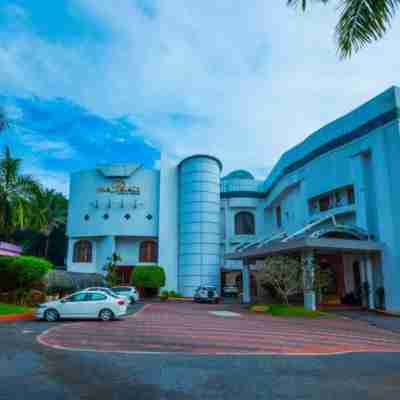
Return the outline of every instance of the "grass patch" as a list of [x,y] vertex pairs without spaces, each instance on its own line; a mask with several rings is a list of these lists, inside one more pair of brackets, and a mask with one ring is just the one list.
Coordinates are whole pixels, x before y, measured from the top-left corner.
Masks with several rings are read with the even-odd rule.
[[33,308],[18,305],[10,304],[0,303],[0,316],[3,315],[7,315],[25,313],[33,310],[31,309]]
[[249,310],[253,312],[257,312],[266,313],[270,314],[274,316],[291,317],[300,317],[313,318],[325,316],[329,316],[328,314],[317,310],[316,311],[308,310],[301,306],[288,306],[284,304],[276,304],[266,305],[258,304],[249,306]]

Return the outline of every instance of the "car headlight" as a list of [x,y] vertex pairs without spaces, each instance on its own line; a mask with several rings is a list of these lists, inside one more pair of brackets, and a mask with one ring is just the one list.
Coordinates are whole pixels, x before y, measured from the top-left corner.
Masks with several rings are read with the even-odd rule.
[[39,309],[43,309],[47,307],[45,304],[38,304],[36,307]]

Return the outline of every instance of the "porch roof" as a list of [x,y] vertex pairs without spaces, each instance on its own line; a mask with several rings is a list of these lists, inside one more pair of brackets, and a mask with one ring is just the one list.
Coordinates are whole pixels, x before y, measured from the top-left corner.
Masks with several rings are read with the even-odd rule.
[[331,252],[341,252],[364,253],[368,254],[381,252],[383,249],[383,244],[380,242],[369,240],[343,239],[329,238],[319,238],[301,237],[303,238],[293,239],[289,241],[275,241],[271,243],[267,243],[259,247],[254,247],[238,252],[230,253],[225,256],[225,259],[231,260],[250,259],[263,259],[271,255],[282,253],[286,253],[297,252],[307,250],[313,250]]

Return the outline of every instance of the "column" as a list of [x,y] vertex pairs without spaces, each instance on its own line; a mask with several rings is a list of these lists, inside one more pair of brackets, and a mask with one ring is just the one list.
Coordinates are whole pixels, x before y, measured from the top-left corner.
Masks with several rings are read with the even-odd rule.
[[368,282],[369,286],[368,301],[368,305],[369,309],[373,309],[375,308],[374,299],[374,294],[373,273],[373,266],[371,256],[367,256],[365,260],[366,276],[366,281]]
[[365,289],[365,282],[367,281],[366,268],[366,262],[365,258],[363,258],[360,263],[360,268],[361,284],[362,307],[368,307],[368,300],[365,295],[364,293]]
[[302,253],[303,275],[304,299],[304,307],[309,310],[316,310],[316,297],[314,285],[315,261],[315,257],[314,250],[306,250]]
[[250,275],[250,267],[247,262],[243,262],[242,273],[242,279],[243,293],[242,302],[247,304],[251,302]]

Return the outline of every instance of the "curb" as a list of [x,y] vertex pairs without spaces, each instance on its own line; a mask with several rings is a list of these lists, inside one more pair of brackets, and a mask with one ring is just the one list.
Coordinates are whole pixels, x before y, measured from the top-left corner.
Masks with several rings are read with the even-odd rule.
[[21,313],[17,314],[11,314],[0,316],[0,322],[12,322],[22,320],[28,320],[33,319],[34,315],[34,311],[30,311],[30,312]]
[[400,313],[396,312],[390,312],[390,311],[374,309],[375,310],[371,310],[378,314],[379,314],[387,316],[396,317],[400,317]]

